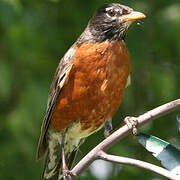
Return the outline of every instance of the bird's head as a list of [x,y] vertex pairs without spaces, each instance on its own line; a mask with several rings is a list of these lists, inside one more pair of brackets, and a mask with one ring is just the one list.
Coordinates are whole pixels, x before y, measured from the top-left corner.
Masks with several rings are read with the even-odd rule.
[[112,40],[112,41],[116,40],[120,40],[124,39],[128,29],[132,22],[139,19],[145,18],[145,16],[143,13],[135,11],[132,9],[126,6],[116,3],[111,3],[113,4],[108,4],[101,7],[100,7],[94,15],[89,22],[84,34],[86,34],[86,38],[88,38],[95,41],[100,42],[108,40]]

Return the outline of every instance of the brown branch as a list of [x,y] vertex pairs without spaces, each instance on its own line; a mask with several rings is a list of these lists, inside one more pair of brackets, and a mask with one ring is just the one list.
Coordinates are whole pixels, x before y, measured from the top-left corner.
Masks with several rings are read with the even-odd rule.
[[[116,143],[130,132],[132,128],[126,125],[125,125],[119,129],[112,134],[107,138],[104,140],[93,149],[82,159],[81,159],[78,163],[70,172],[75,175],[78,176],[95,160],[99,158],[99,152],[105,151],[109,148],[114,144]],[[138,127],[139,127],[152,120],[157,119],[157,118],[175,110],[180,109],[180,99],[178,99],[165,104],[160,106],[154,109],[143,114],[136,118],[138,122]],[[171,176],[171,172],[169,172],[169,177],[170,179],[174,179],[175,178]],[[157,167],[158,174],[165,175],[161,173]],[[148,170],[155,172],[149,166]],[[108,157],[112,157],[112,155],[108,155]],[[71,175],[71,179],[74,179],[73,175],[72,177]],[[165,171],[167,172],[168,171],[164,169],[164,171]],[[145,167],[144,167],[144,168],[148,169]],[[162,167],[161,170],[163,169]]]
[[175,180],[179,179],[177,177],[177,176],[165,169],[158,166],[154,165],[153,164],[138,160],[130,158],[118,156],[112,155],[110,155],[102,151],[101,151],[97,154],[99,154],[99,158],[104,160],[107,161],[113,162],[116,163],[130,165],[146,169],[153,172],[163,176],[170,179]]

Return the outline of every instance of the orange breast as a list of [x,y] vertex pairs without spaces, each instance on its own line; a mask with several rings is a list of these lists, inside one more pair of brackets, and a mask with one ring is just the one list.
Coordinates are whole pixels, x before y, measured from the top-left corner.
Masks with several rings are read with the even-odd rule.
[[89,128],[93,131],[101,126],[108,118],[112,117],[117,110],[122,100],[124,92],[128,77],[130,73],[130,69],[129,54],[125,44],[123,41],[117,41],[115,42],[105,42],[98,44],[84,44],[77,48],[75,56],[73,60],[73,66],[69,75],[68,81],[62,89],[57,101],[51,120],[51,124],[55,129],[59,131],[64,129],[70,126],[75,122],[80,122],[82,131]]

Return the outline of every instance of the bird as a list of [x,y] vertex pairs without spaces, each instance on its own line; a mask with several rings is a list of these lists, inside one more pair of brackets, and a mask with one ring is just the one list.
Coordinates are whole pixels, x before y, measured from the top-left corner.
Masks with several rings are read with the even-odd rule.
[[112,117],[118,109],[122,101],[125,89],[130,82],[130,55],[125,43],[125,39],[128,29],[135,20],[146,18],[143,13],[135,11],[130,7],[116,3],[112,3],[110,4],[106,4],[98,9],[89,21],[85,29],[73,45],[69,49],[61,59],[54,76],[50,89],[48,99],[46,113],[41,128],[41,132],[39,140],[36,159],[40,160],[46,153],[46,157],[44,169],[42,177],[43,180],[56,180],[61,179],[67,175],[68,171],[71,167],[76,154],[80,146],[87,137],[101,129],[104,125],[105,130],[104,130],[106,137],[112,132]]

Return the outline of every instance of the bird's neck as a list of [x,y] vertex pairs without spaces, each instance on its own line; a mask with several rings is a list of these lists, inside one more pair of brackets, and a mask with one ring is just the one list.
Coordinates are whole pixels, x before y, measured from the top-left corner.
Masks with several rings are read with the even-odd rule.
[[88,25],[85,30],[80,36],[77,41],[77,44],[80,45],[84,43],[101,43],[107,41],[111,41],[113,42],[119,40],[124,40],[126,34],[120,36],[122,37],[119,37],[117,33],[117,35],[115,34],[110,34],[112,33],[107,34],[104,32],[98,31],[95,29],[93,29]]

